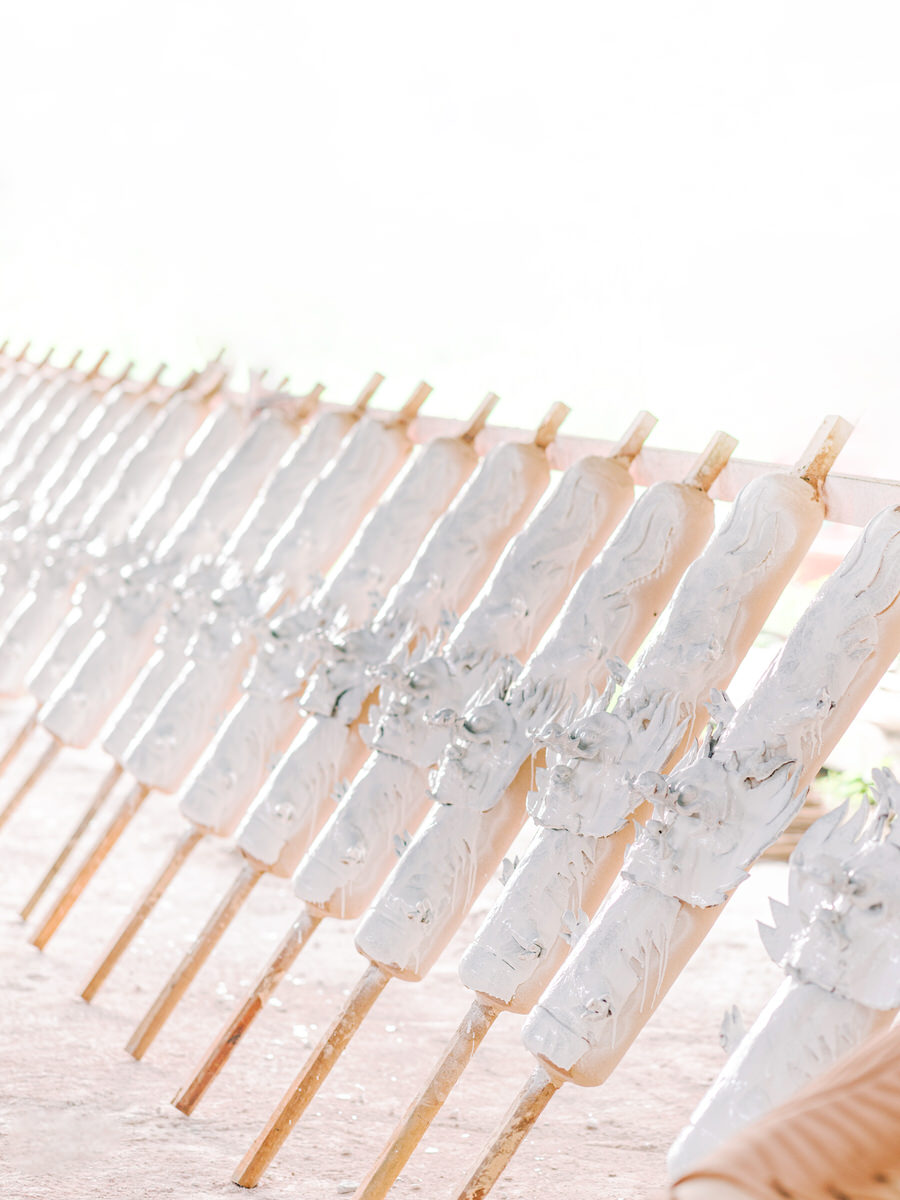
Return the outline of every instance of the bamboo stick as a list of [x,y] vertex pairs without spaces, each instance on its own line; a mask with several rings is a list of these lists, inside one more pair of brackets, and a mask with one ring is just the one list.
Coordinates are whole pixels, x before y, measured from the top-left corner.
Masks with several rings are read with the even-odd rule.
[[243,867],[233,884],[151,1006],[133,1033],[125,1048],[134,1058],[141,1059],[154,1040],[248,896],[263,874],[259,866],[248,862]]
[[47,889],[59,873],[90,824],[118,781],[123,771],[122,767],[116,763],[111,768],[76,826],[50,866],[23,906],[20,912],[21,917],[27,920]]
[[215,1039],[189,1082],[178,1091],[172,1102],[178,1110],[189,1116],[223,1067],[234,1049],[298,956],[318,926],[322,917],[306,908],[293,924],[264,967],[258,979]]
[[407,1111],[387,1145],[355,1194],[352,1200],[381,1200],[388,1192],[461,1076],[501,1009],[484,1001],[476,1000],[465,1015],[451,1043],[424,1087]]
[[84,1001],[91,1001],[160,899],[166,889],[203,835],[202,830],[192,827],[182,835],[163,867],[139,901],[108,948],[80,993]]
[[528,1080],[507,1115],[500,1129],[482,1156],[480,1161],[457,1195],[457,1200],[480,1200],[487,1195],[530,1130],[552,1097],[561,1085],[561,1081],[552,1080],[542,1067],[538,1066]]
[[62,748],[61,743],[55,739],[47,746],[38,761],[29,774],[0,812],[0,829],[18,809],[25,798],[32,790],[56,758]]
[[370,963],[340,1012],[299,1074],[295,1079],[232,1176],[232,1181],[242,1187],[254,1187],[288,1136],[293,1126],[305,1110],[391,977],[378,965]]
[[43,949],[81,894],[144,801],[150,790],[146,785],[136,783],[117,811],[115,815],[80,866],[45,920],[30,940],[31,944]]
[[37,709],[30,716],[0,760],[0,778],[8,766],[17,755],[37,725]]

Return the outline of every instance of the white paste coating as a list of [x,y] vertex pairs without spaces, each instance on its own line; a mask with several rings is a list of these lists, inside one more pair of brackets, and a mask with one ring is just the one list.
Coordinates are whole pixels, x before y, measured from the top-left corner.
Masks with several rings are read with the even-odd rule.
[[876,809],[862,802],[849,817],[846,803],[813,823],[791,855],[787,904],[771,901],[774,925],[759,927],[768,953],[789,976],[739,1045],[677,1139],[668,1158],[673,1169],[682,1170],[740,1128],[782,1103],[891,1020],[900,1002],[900,828],[896,821],[900,800],[900,786],[890,772],[875,772]]
[[247,813],[237,831],[237,845],[247,855],[279,875],[287,875],[295,868],[296,861],[315,836],[333,804],[333,793],[341,780],[356,773],[366,751],[356,732],[336,718],[313,717],[307,720],[292,744],[268,779],[256,802]]
[[76,443],[78,431],[90,414],[97,412],[103,402],[96,387],[88,384],[72,392],[63,404],[53,412],[52,418],[43,428],[27,454],[19,456],[14,466],[2,473],[3,486],[0,490],[0,499],[8,500],[18,495],[32,495],[36,486],[58,458],[65,458],[67,445]]
[[[431,791],[441,805],[425,822],[363,920],[357,934],[357,948],[370,959],[409,979],[424,975],[451,937],[474,895],[495,868],[524,819],[524,793],[528,786],[527,761],[535,745],[527,732],[566,699],[565,681],[551,680],[542,689],[527,669],[513,681],[501,684],[492,698],[483,696],[456,725],[455,734],[436,771]],[[633,654],[690,561],[707,537],[712,524],[712,503],[705,494],[684,485],[649,489],[631,511],[622,528],[584,579],[592,578],[592,605],[579,585],[576,612],[591,610],[595,643],[606,647],[601,663],[612,653]],[[548,662],[547,638],[535,657]],[[592,662],[592,678],[603,678]],[[566,625],[562,614],[557,629]]]
[[460,803],[485,808],[495,801],[534,747],[535,735],[570,708],[581,703],[591,687],[605,684],[609,658],[623,646],[629,655],[636,649],[635,630],[648,631],[686,567],[699,550],[712,528],[712,501],[696,489],[680,484],[659,484],[645,491],[594,566],[587,572],[546,637],[520,673],[497,681],[471,704],[463,716],[453,718],[454,736],[438,763],[432,792],[438,803]]
[[786,979],[727,1061],[722,1071],[672,1146],[668,1156],[668,1168],[673,1177],[683,1173],[732,1134],[789,1099],[802,1086],[825,1071],[890,1021],[885,1014],[797,980]]
[[490,451],[453,504],[437,524],[371,624],[334,639],[303,696],[304,707],[323,715],[340,715],[348,722],[356,719],[373,687],[369,673],[416,639],[433,637],[447,613],[456,612],[469,604],[489,574],[506,542],[518,531],[549,479],[545,452],[534,445],[507,443]]
[[[115,570],[119,557],[138,559],[138,546],[154,546],[161,535],[167,532],[187,501],[197,492],[206,476],[246,429],[247,418],[235,405],[223,404],[208,416],[189,444],[182,460],[177,460],[129,529],[127,542],[110,551],[78,586],[72,596],[72,607],[35,662],[27,678],[27,686],[41,703],[45,703],[72,669],[94,635],[94,627],[102,607],[111,598],[107,577]],[[161,571],[156,569],[153,582],[161,584]],[[108,717],[108,709],[99,719]],[[122,655],[130,655],[126,647]],[[137,661],[132,654],[128,661]]]
[[439,807],[428,816],[359,925],[354,943],[360,953],[392,973],[408,980],[423,979],[443,951],[522,824],[525,815],[524,800],[528,782],[526,770],[513,786],[509,787],[490,811],[474,811],[462,805]]
[[143,506],[128,529],[128,541],[145,551],[156,547],[191,503],[210,474],[214,472],[247,432],[250,419],[247,407],[223,401],[210,412],[187,444],[183,456],[175,459],[147,503]]
[[440,518],[479,463],[474,447],[460,439],[440,438],[415,448],[409,462],[379,505],[369,515],[330,576],[314,598],[313,605],[333,620],[342,609],[346,612],[345,623],[352,627],[375,615],[389,592],[413,560],[433,526]]
[[257,416],[247,434],[206,479],[187,508],[159,544],[155,557],[171,569],[172,565],[185,563],[198,554],[214,556],[220,552],[291,442],[297,440],[297,428],[276,409]]
[[[334,639],[303,697],[303,705],[319,719],[351,724],[361,713],[373,685],[368,670],[383,663],[393,648],[403,649],[411,639],[432,633],[428,621],[440,622],[446,605],[467,602],[486,578],[505,540],[521,525],[547,481],[549,472],[544,451],[533,445],[503,445],[488,456],[433,531],[410,566],[394,588],[373,623]],[[256,822],[271,841],[273,824],[266,808],[274,800],[264,792],[251,807],[239,831],[239,844],[255,857],[260,855],[241,840],[242,835],[253,838]],[[303,839],[292,830],[278,859],[283,870],[294,870],[313,838]],[[297,757],[296,770],[314,779],[322,776],[322,765],[308,756],[319,751],[319,744],[311,741],[304,757]],[[300,739],[306,739],[309,723],[301,730]],[[265,861],[271,861],[272,851],[269,847]]]
[[872,520],[839,569],[823,586],[753,693],[720,734],[718,729],[664,781],[659,774],[637,780],[642,796],[652,795],[657,816],[639,832],[618,885],[525,1024],[526,1047],[579,1084],[596,1084],[606,1077],[717,916],[728,893],[744,879],[747,867],[781,832],[802,802],[803,789],[900,648],[900,508],[887,510]]
[[598,838],[547,828],[539,828],[461,960],[459,971],[463,985],[514,1011],[528,1013],[559,968],[570,947],[580,938],[616,877],[632,835],[630,828],[610,837]]
[[36,586],[30,587],[13,608],[0,630],[0,695],[19,695],[24,688],[26,677],[35,659],[69,609],[72,584],[68,578],[57,584],[49,578],[35,580]]
[[158,588],[140,572],[126,581],[104,610],[98,625],[82,653],[39,711],[37,720],[64,745],[87,747],[99,733],[103,722],[119,701],[152,651],[154,630],[169,598],[167,590]]
[[329,568],[352,537],[362,518],[398,471],[411,447],[405,425],[384,425],[373,418],[363,418],[342,442],[339,451],[299,498],[295,508],[256,563],[254,572],[258,577],[283,576],[287,590],[296,597],[307,595],[320,581],[321,573]]
[[242,632],[225,612],[206,617],[186,648],[186,660],[179,674],[156,708],[137,732],[123,755],[122,765],[135,778],[146,785],[165,792],[177,792],[207,744],[216,724],[237,699],[239,686],[255,643],[252,631]]
[[92,501],[83,517],[79,534],[88,540],[96,536],[108,544],[117,543],[126,536],[130,523],[150,497],[174,458],[179,457],[206,415],[206,407],[192,398],[191,393],[186,393],[175,403],[169,404],[159,413],[151,426],[119,461],[113,474]]
[[627,511],[634,492],[630,477],[621,465],[597,458],[585,458],[568,470],[509,546],[475,600],[454,629],[440,654],[402,669],[398,662],[382,674],[379,707],[370,712],[373,747],[424,766],[436,763],[447,741],[446,725],[424,719],[429,712],[463,712],[474,694],[517,667],[518,658],[528,656],[590,559],[594,557]]
[[537,823],[598,836],[610,834],[628,822],[633,806],[633,781],[640,770],[662,770],[706,720],[706,697],[727,685],[777,599],[805,555],[821,525],[823,509],[812,486],[796,476],[774,474],[752,481],[737,496],[727,519],[698,560],[688,569],[667,611],[660,630],[627,679],[612,712],[601,703],[572,729],[554,734],[549,743],[554,749],[529,810]]
[[409,838],[402,833],[396,833],[399,813],[413,829],[422,821],[432,803],[427,791],[427,770],[389,754],[372,753],[305,856],[293,876],[293,887],[296,895],[325,915],[346,919],[360,916],[380,887],[396,856],[404,850]]
[[84,422],[65,454],[61,454],[49,467],[34,489],[33,497],[28,509],[29,524],[42,520],[72,478],[76,476],[84,463],[92,453],[93,447],[115,433],[118,426],[125,421],[138,403],[127,389],[120,387],[110,390],[102,404],[98,404]]
[[438,439],[417,450],[375,510],[369,516],[324,585],[312,599],[281,614],[259,638],[257,653],[244,685],[248,693],[231,717],[226,719],[186,785],[180,806],[183,814],[210,831],[224,835],[232,832],[248,803],[260,790],[289,738],[295,735],[302,719],[298,704],[284,701],[299,690],[304,669],[316,664],[322,636],[318,631],[326,620],[359,623],[384,601],[384,590],[393,584],[410,561],[428,528],[451,500],[478,460],[473,447],[458,439]]
[[754,691],[720,735],[713,734],[670,775],[668,784],[659,777],[637,777],[638,793],[653,800],[656,819],[646,824],[625,865],[630,876],[697,905],[717,905],[745,878],[746,868],[787,825],[802,802],[804,785],[851,717],[844,717],[855,694],[865,695],[878,679],[882,658],[893,644],[894,628],[900,621],[891,608],[900,593],[900,509],[888,509],[872,520],[837,571],[826,581]]
[[128,748],[147,719],[156,709],[184,667],[186,649],[194,633],[194,622],[192,616],[188,625],[176,624],[170,610],[165,624],[157,631],[154,640],[157,647],[109,717],[99,735],[100,743],[109,755],[121,764]]
[[11,436],[10,441],[4,448],[0,468],[5,473],[27,459],[32,449],[53,423],[57,410],[66,408],[82,391],[84,385],[74,380],[63,381],[57,389],[50,385],[30,408]]
[[[148,397],[137,402],[126,418],[118,424],[114,432],[92,447],[91,452],[82,462],[79,468],[57,496],[45,518],[47,527],[74,531],[79,529],[89,508],[102,488],[106,486],[111,475],[116,471],[118,462],[127,456],[158,420],[159,406]],[[179,396],[173,402],[180,403],[183,397]]]
[[[262,618],[265,588],[255,580],[232,592],[226,607],[214,624],[218,649],[185,671],[135,736],[124,757],[123,765],[137,778],[163,791],[178,790],[219,726],[231,704],[235,685],[248,666],[258,632],[265,633]],[[328,567],[338,555],[352,518],[357,520],[398,469],[410,446],[404,427],[387,427],[371,420],[361,422],[343,444],[341,451],[306,493],[307,499],[301,507],[303,522],[292,517],[286,524],[299,540],[309,521],[322,517],[322,497],[334,500],[338,492],[343,498],[339,518],[331,513],[325,529],[311,529],[307,549],[307,569]],[[258,562],[259,575],[278,567],[279,559],[267,551]],[[320,558],[310,557],[313,545]],[[294,457],[293,468],[301,461]]]
[[288,515],[294,511],[299,499],[317,476],[339,451],[343,440],[356,423],[354,415],[348,412],[325,411],[315,414],[281,459],[275,472],[247,510],[223,548],[222,559],[237,561],[245,571],[250,571],[262,552],[279,533]]
[[247,807],[247,801],[261,789],[276,766],[286,745],[295,734],[302,718],[296,705],[280,696],[246,692],[225,719],[213,742],[207,746],[187,780],[179,805],[182,815],[204,831],[230,837]]

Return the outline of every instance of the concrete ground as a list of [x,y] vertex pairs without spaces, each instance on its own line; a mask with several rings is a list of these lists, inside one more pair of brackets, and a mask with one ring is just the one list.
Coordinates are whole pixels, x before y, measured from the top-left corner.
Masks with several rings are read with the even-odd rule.
[[[13,1200],[191,1197],[203,1200],[241,1195],[229,1177],[362,968],[349,924],[323,925],[191,1119],[168,1103],[296,912],[296,903],[285,882],[264,878],[143,1062],[134,1062],[122,1049],[135,1024],[239,867],[235,854],[224,842],[201,843],[135,944],[90,1006],[78,998],[79,984],[183,826],[171,797],[153,794],[43,954],[29,944],[17,911],[79,815],[106,766],[102,753],[66,751],[0,834],[0,1194]],[[757,868],[610,1081],[600,1090],[566,1087],[557,1095],[493,1192],[499,1200],[530,1200],[552,1190],[554,1200],[637,1200],[663,1186],[665,1151],[724,1060],[717,1036],[724,1010],[737,1001],[748,1024],[780,981],[780,972],[764,957],[754,920],[767,915],[766,896],[784,888],[784,865],[766,862]],[[492,882],[430,978],[419,986],[395,982],[386,989],[358,1035],[285,1145],[256,1193],[263,1200],[348,1196],[380,1149],[471,1000],[456,978],[456,962],[500,884]],[[394,1188],[396,1197],[451,1197],[533,1065],[518,1039],[522,1019],[510,1016],[497,1022],[467,1073]],[[36,733],[0,784],[1,805],[43,747]],[[8,744],[24,713],[21,703],[0,707],[0,748]]]

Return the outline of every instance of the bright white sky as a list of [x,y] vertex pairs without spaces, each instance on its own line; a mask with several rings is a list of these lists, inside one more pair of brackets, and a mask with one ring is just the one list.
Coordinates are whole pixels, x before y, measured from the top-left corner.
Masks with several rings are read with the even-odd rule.
[[399,402],[421,376],[436,386],[427,411],[464,412],[490,387],[504,398],[496,420],[526,425],[555,398],[573,404],[568,430],[612,435],[642,406],[658,414],[657,444],[698,447],[717,424],[739,436],[743,457],[795,457],[825,411],[863,420],[840,467],[897,476],[900,384],[900,81],[896,3],[773,2],[421,3],[163,0],[140,4],[109,0],[29,0],[2,5],[0,56],[0,335],[98,351],[108,344],[149,370],[160,357],[183,369],[227,343],[233,362],[290,372],[298,390],[321,378],[343,400],[376,368],[387,374],[386,399]]

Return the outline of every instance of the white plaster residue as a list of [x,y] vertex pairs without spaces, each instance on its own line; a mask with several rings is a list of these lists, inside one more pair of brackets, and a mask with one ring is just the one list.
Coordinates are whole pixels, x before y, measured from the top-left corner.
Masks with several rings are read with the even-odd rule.
[[526,1047],[564,1070],[570,1070],[588,1050],[610,1056],[617,1052],[619,1019],[627,1002],[637,1000],[642,1009],[654,1003],[664,986],[670,948],[681,906],[676,899],[623,880],[616,885],[597,915],[588,935],[584,936],[523,1028]]
[[655,815],[638,837],[625,865],[628,875],[696,905],[717,905],[745,876],[747,866],[778,836],[803,801],[803,788],[852,715],[852,697],[866,695],[891,660],[898,635],[897,599],[900,594],[900,509],[888,509],[871,521],[838,570],[826,581],[754,691],[723,730],[716,726],[703,742],[669,777],[639,776],[635,785],[640,795],[653,800]]
[[[533,725],[543,726],[550,711],[570,705],[565,678],[543,681],[526,671],[500,682],[460,719],[449,716],[455,735],[435,774],[431,791],[442,803],[417,834],[360,927],[356,944],[363,954],[410,978],[426,972],[458,924],[466,902],[482,884],[520,827],[525,814],[520,770],[533,748]],[[685,568],[705,540],[712,525],[711,500],[696,489],[675,485],[649,490],[630,513],[623,528],[600,558],[607,572],[592,567],[594,620],[599,641],[630,655],[634,650]],[[606,654],[592,676],[604,680]],[[631,547],[633,552],[626,563],[615,548]]]
[[294,891],[302,899],[328,915],[346,919],[359,915],[375,894],[393,865],[403,845],[395,842],[398,830],[415,829],[430,805],[426,790],[426,774],[423,769],[386,754],[372,754],[340,801],[336,810],[305,855],[293,878]]
[[183,512],[160,541],[155,555],[159,562],[184,561],[197,554],[216,554],[220,552],[281,457],[297,436],[297,427],[275,410],[257,416],[245,435],[206,476]]
[[537,972],[542,970],[561,938],[566,945],[574,945],[586,928],[585,885],[594,871],[602,847],[601,840],[546,828],[538,832],[506,883],[504,889],[463,956],[459,971],[463,985],[508,1005]]
[[444,949],[521,824],[524,814],[524,795],[511,788],[490,812],[475,812],[461,805],[433,810],[410,843],[376,899],[364,916],[354,939],[358,950],[371,960],[410,980],[424,977]]
[[123,757],[122,765],[140,782],[163,791],[176,792],[196,762],[228,708],[234,701],[252,649],[252,642],[238,632],[225,615],[206,619],[185,651],[189,656],[177,678],[152,714],[138,731]]
[[774,927],[761,926],[761,934],[770,956],[792,976],[875,1009],[886,1010],[900,1009],[900,826],[896,820],[900,799],[900,786],[889,771],[875,771],[877,809],[862,804],[848,820],[846,805],[819,819],[804,835],[791,857],[788,905],[772,904]]
[[486,579],[508,541],[517,533],[550,479],[545,453],[534,445],[506,443],[489,452],[450,508],[436,525],[411,564],[389,596],[375,623],[376,627],[410,621],[415,628],[430,632],[436,628],[444,611],[460,612],[469,605]]
[[814,822],[791,855],[787,903],[771,902],[774,926],[759,926],[767,951],[789,976],[760,1015],[701,1102],[670,1152],[670,1168],[681,1171],[738,1129],[782,1103],[892,1018],[900,1003],[900,834],[896,821],[900,797],[900,785],[890,772],[876,772],[876,808],[862,802],[850,816],[847,803]]
[[786,979],[729,1059],[671,1148],[667,1161],[672,1178],[682,1174],[727,1138],[788,1099],[883,1026],[885,1015],[813,985]]
[[104,609],[92,636],[84,650],[39,712],[39,720],[44,727],[66,745],[85,747],[90,744],[153,650],[154,634],[169,597],[166,589],[156,587],[139,572],[125,579],[119,591]]
[[18,695],[23,691],[26,677],[37,657],[68,610],[73,582],[67,578],[60,582],[54,582],[48,572],[33,579],[33,584],[14,606],[0,630],[0,695]]
[[115,432],[140,402],[122,387],[111,390],[102,404],[98,404],[79,429],[76,437],[67,448],[49,467],[35,486],[32,499],[28,507],[28,523],[33,526],[37,522],[42,522],[58,497],[72,479],[76,477],[95,447],[111,436],[115,437]]
[[[609,657],[615,647],[631,644],[640,621],[648,621],[647,606],[656,598],[666,599],[678,576],[672,571],[691,529],[696,490],[679,485],[656,485],[642,496],[596,564],[585,575],[568,604],[524,669],[511,678],[497,680],[470,704],[463,715],[452,720],[454,737],[438,763],[433,786],[434,798],[441,803],[466,803],[488,808],[534,748],[536,734],[565,717],[568,724],[591,685],[605,685]],[[662,587],[668,576],[669,593]]]
[[295,733],[302,718],[296,706],[288,704],[278,695],[269,697],[256,693],[245,693],[224,720],[215,737],[209,744],[186,781],[179,806],[183,815],[200,828],[220,836],[228,836],[233,833],[250,800],[264,785],[280,759],[280,751],[289,737]]
[[114,760],[121,764],[129,747],[140,729],[155,710],[170,687],[174,684],[184,665],[184,650],[194,630],[177,628],[171,621],[157,633],[155,641],[158,647],[110,715],[99,736],[101,744]]
[[218,466],[247,430],[250,414],[245,406],[224,402],[211,410],[187,444],[182,458],[175,460],[147,503],[141,509],[129,528],[127,537],[136,547],[153,548],[165,537],[190,504],[204,481]]
[[661,770],[706,716],[705,704],[712,688],[724,688],[821,525],[822,508],[812,487],[801,479],[786,475],[771,475],[755,480],[741,491],[726,521],[698,560],[689,567],[674,596],[661,629],[626,680],[612,712],[601,702],[570,731],[549,739],[555,753],[529,810],[539,823],[602,837],[624,826],[634,806],[633,780],[641,770]]
[[174,459],[180,456],[189,440],[199,427],[206,414],[205,406],[192,399],[190,393],[186,393],[176,402],[161,410],[148,430],[117,463],[114,472],[89,506],[81,524],[81,535],[87,539],[97,537],[107,544],[114,544],[126,537],[128,528],[140,510],[147,502]]
[[423,720],[428,714],[440,711],[462,713],[473,695],[518,667],[513,658],[529,654],[584,566],[584,561],[608,536],[617,519],[626,511],[633,490],[629,475],[620,465],[589,457],[570,468],[512,542],[470,608],[457,625],[440,655],[405,669],[381,674],[380,706],[370,714],[374,747],[424,765],[436,762],[446,742],[445,722]]
[[237,832],[237,846],[254,859],[273,868],[294,841],[305,850],[322,823],[335,787],[344,774],[344,760],[351,732],[340,720],[317,717],[308,719],[242,820]]
[[414,450],[408,463],[384,497],[366,519],[314,600],[315,606],[332,620],[343,609],[346,624],[351,627],[375,616],[390,590],[410,564],[435,523],[443,514],[477,464],[477,454],[469,444],[458,439],[438,438]]
[[294,509],[255,564],[254,573],[259,578],[270,576],[283,577],[288,591],[296,597],[304,596],[317,586],[321,573],[329,568],[351,538],[362,518],[396,473],[412,445],[403,426],[386,426],[372,418],[361,419],[341,444],[339,451],[324,468],[317,463],[319,473],[297,500]]
[[480,593],[451,636],[450,646],[463,656],[492,647],[495,654],[520,656],[529,653],[581,572],[627,511],[634,493],[631,478],[623,467],[602,458],[586,457],[565,472],[519,534],[509,545]]
[[545,454],[534,446],[508,443],[496,448],[486,458],[430,534],[370,625],[333,638],[333,649],[323,648],[322,660],[302,701],[308,709],[326,715],[340,713],[348,722],[356,718],[372,688],[369,674],[418,638],[431,639],[443,623],[445,635],[452,622],[447,615],[467,605],[486,578],[508,538],[514,534],[534,504],[549,475]]
[[275,472],[243,516],[223,549],[222,558],[236,560],[245,571],[249,571],[264,550],[280,531],[287,516],[293,512],[301,498],[323,468],[338,452],[344,439],[356,423],[349,413],[326,411],[314,415],[282,457]]
[[509,657],[497,658],[491,648],[462,652],[447,645],[437,654],[429,654],[416,661],[399,655],[374,674],[380,687],[378,705],[370,707],[368,733],[372,747],[383,753],[399,757],[423,767],[435,764],[446,746],[456,714],[465,710],[470,698],[496,680],[508,679],[519,665]]
[[125,419],[117,425],[115,430],[95,445],[83,461],[76,474],[69,479],[57,496],[45,518],[47,528],[76,530],[81,526],[85,514],[101,489],[105,487],[110,477],[117,469],[118,462],[136,446],[158,418],[159,408],[149,398],[138,402]]

